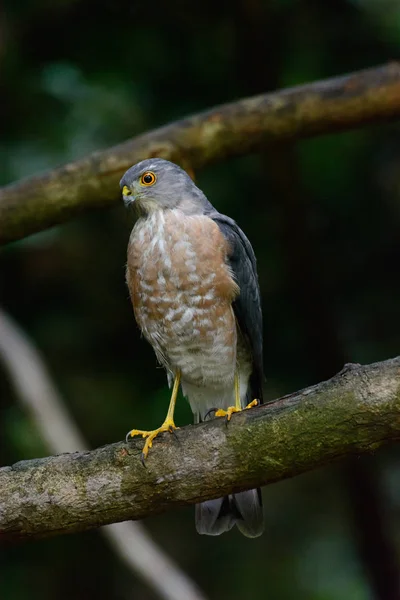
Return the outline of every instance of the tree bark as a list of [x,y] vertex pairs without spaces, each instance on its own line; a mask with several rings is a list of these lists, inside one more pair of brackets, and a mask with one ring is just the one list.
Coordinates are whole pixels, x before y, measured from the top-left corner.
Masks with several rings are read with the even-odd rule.
[[85,530],[112,522],[142,518],[174,508],[291,477],[344,457],[374,451],[382,445],[400,438],[400,356],[393,359],[367,366],[348,365],[332,379],[277,400],[272,403],[234,415],[229,425],[221,418],[179,430],[176,437],[165,433],[156,440],[144,467],[139,460],[143,440],[112,444],[93,451],[25,461],[0,469],[0,539],[29,538]]
[[222,105],[134,138],[122,144],[69,164],[43,175],[29,178],[0,189],[0,244],[20,239],[30,234],[69,220],[85,210],[111,205],[119,198],[118,182],[124,171],[139,160],[156,156],[174,161],[186,168],[197,169],[229,157],[243,155],[263,149],[267,143],[281,140],[305,138],[325,133],[347,130],[367,124],[380,122],[400,116],[400,64],[393,63],[340,77],[253,97]]

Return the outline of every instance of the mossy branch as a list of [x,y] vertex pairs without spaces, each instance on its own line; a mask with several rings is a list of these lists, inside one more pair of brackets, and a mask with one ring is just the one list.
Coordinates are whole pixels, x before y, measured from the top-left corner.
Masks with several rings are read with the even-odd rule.
[[305,138],[331,132],[336,132],[400,117],[400,64],[392,63],[387,65],[339,77],[249,98],[216,107],[210,110],[184,119],[134,138],[122,144],[69,164],[43,175],[30,178],[0,189],[0,244],[20,239],[30,234],[69,220],[85,210],[113,204],[119,197],[118,181],[126,169],[141,159],[156,156],[174,161],[186,168],[197,169],[229,157],[243,155],[263,149],[267,143],[282,140]]
[[184,505],[291,477],[346,456],[374,451],[382,445],[400,438],[400,357],[368,366],[347,365],[338,375],[327,381],[282,398],[272,403],[234,415],[228,426],[220,419],[178,430],[177,438],[165,433],[156,440],[144,468],[139,460],[143,440],[112,444],[93,451],[25,461],[0,469],[0,539],[43,536],[85,530],[109,523],[132,519],[139,519]]

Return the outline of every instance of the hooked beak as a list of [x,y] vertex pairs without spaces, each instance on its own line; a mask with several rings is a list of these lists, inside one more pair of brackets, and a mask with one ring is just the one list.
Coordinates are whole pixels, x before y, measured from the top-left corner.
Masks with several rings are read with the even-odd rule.
[[122,189],[122,196],[125,206],[129,206],[131,204],[135,201],[135,197],[130,189],[125,185]]

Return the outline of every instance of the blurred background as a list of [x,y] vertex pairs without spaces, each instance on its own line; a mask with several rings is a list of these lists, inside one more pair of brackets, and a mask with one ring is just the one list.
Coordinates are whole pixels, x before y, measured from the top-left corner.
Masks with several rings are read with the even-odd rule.
[[[0,184],[5,184],[78,158],[185,115],[245,96],[342,74],[397,59],[400,48],[400,3],[394,0],[246,0],[188,2],[180,0],[146,2],[133,0],[5,0],[0,10]],[[399,354],[400,252],[400,151],[398,123],[265,148],[265,153],[219,164],[196,174],[196,181],[219,210],[235,218],[251,240],[258,258],[265,322],[266,396],[270,399],[333,376],[347,361],[369,363]],[[352,459],[264,489],[266,534],[250,541],[235,531],[215,539],[195,534],[193,507],[151,518],[144,523],[152,537],[197,584],[208,598],[263,598],[284,600],[399,599],[400,502],[399,449],[389,447],[371,456]],[[124,281],[125,253],[133,218],[121,206],[94,213],[3,248],[0,255],[0,303],[38,347],[67,406],[91,448],[122,439],[131,427],[154,428],[164,419],[169,397],[164,372],[158,367],[151,348],[139,336]],[[157,599],[159,595],[123,564],[97,530],[92,532],[9,546],[0,555],[0,597],[7,600],[94,599]],[[0,363],[0,465],[49,454],[42,436],[20,403],[7,370]],[[185,400],[178,403],[176,421],[180,426],[192,421]]]

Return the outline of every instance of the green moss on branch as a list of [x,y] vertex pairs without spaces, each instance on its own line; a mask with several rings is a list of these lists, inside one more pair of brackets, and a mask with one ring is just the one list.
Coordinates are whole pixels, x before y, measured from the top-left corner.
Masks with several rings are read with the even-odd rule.
[[197,169],[229,157],[243,155],[260,150],[268,143],[280,140],[305,138],[325,133],[347,130],[367,124],[400,117],[400,64],[392,64],[340,77],[250,98],[219,106],[134,138],[118,146],[99,152],[38,177],[33,177],[0,189],[0,244],[20,239],[30,234],[69,220],[84,211],[113,204],[119,198],[118,181],[125,170],[134,163],[147,157],[158,156],[174,161],[185,167]]
[[280,399],[270,404],[234,415],[228,427],[222,419],[180,429],[177,433],[180,443],[166,433],[156,439],[144,469],[139,460],[143,440],[113,444],[90,452],[70,454],[22,462],[0,469],[0,538],[35,537],[85,530],[112,522],[142,518],[183,505],[291,477],[345,456],[372,451],[384,444],[400,438],[400,357],[368,366],[350,365],[330,380]]

